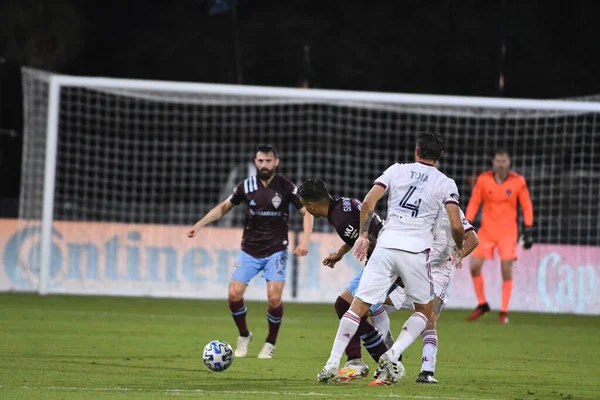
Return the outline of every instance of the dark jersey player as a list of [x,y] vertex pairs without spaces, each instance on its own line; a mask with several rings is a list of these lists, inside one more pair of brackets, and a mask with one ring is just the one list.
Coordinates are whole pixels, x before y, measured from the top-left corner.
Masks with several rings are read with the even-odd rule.
[[297,189],[293,183],[282,176],[275,174],[279,161],[277,150],[272,145],[262,144],[257,147],[254,160],[257,170],[257,175],[248,178],[238,184],[230,197],[210,211],[186,233],[190,238],[195,236],[202,227],[220,218],[227,213],[235,206],[245,202],[248,206],[240,253],[237,264],[237,268],[233,271],[229,285],[228,299],[231,312],[239,331],[234,357],[243,357],[247,355],[248,345],[253,337],[246,324],[246,316],[247,310],[243,296],[249,282],[262,271],[264,277],[267,281],[268,310],[267,315],[269,331],[266,341],[258,357],[270,359],[273,355],[276,341],[283,314],[282,294],[285,282],[288,253],[289,210],[291,204],[304,216],[304,235],[294,254],[300,256],[307,255],[313,224],[313,218],[300,202],[296,194]]
[[[298,196],[308,212],[317,218],[326,217],[344,242],[338,251],[330,255],[323,260],[323,264],[332,268],[345,254],[351,250],[359,234],[360,211],[362,205],[360,201],[353,198],[343,197],[331,197],[324,182],[317,178],[310,178],[298,188]],[[358,332],[352,339],[346,350],[348,361],[340,371],[339,381],[355,379],[368,375],[368,368],[361,358],[360,341],[362,337],[365,346],[376,361],[387,347],[383,339],[389,331],[390,324],[388,315],[382,304],[372,305],[371,316],[374,326],[364,319],[360,321]],[[336,299],[335,308],[339,318],[343,316],[349,308],[362,274],[362,270],[350,283],[341,295]],[[384,224],[379,216],[374,215],[369,230],[370,254],[374,249],[378,234]]]

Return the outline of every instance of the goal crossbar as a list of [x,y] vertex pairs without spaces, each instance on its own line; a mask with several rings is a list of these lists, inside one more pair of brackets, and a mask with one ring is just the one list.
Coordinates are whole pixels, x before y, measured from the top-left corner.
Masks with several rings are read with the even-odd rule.
[[394,93],[315,89],[306,89],[240,85],[144,80],[114,78],[56,75],[49,78],[59,86],[84,86],[88,88],[118,89],[125,87],[130,90],[176,91],[182,93],[195,93],[200,92],[218,95],[229,95],[255,97],[272,97],[324,101],[348,101],[371,102],[394,104],[406,104],[422,106],[458,107],[527,110],[589,112],[600,112],[600,102],[586,102],[576,101],[480,97]]

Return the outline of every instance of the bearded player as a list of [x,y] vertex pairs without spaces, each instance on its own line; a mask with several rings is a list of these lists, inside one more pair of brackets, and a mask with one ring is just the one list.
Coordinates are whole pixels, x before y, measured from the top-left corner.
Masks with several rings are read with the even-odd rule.
[[276,342],[284,311],[282,300],[282,294],[285,282],[288,253],[289,211],[292,204],[303,216],[304,235],[293,255],[302,256],[307,255],[313,224],[313,218],[306,210],[296,195],[297,189],[291,181],[275,173],[280,160],[276,148],[268,144],[262,144],[257,147],[254,160],[258,174],[250,177],[239,183],[229,197],[210,211],[187,232],[189,238],[195,237],[201,228],[225,215],[235,206],[243,202],[248,205],[240,253],[237,263],[237,268],[233,271],[229,285],[228,299],[230,310],[239,332],[234,357],[246,357],[248,350],[248,346],[253,337],[247,326],[246,318],[247,310],[243,296],[249,282],[261,271],[267,282],[268,308],[267,312],[268,328],[268,337],[257,358],[269,359],[273,357]]

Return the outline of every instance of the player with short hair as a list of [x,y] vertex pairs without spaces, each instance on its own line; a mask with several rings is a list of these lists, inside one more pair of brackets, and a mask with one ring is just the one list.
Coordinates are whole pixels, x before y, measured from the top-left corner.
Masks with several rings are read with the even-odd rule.
[[[435,235],[430,254],[429,262],[431,266],[431,276],[434,286],[434,295],[432,311],[425,329],[421,334],[423,342],[421,370],[417,379],[416,383],[438,383],[434,376],[438,349],[437,322],[441,312],[448,303],[454,267],[460,268],[461,264],[455,265],[454,259],[454,243],[450,229],[450,223],[445,208],[442,208],[435,229]],[[478,237],[473,227],[468,221],[460,209],[461,220],[465,231],[463,245],[464,257],[468,256],[478,245]],[[403,308],[412,309],[412,304],[407,300],[402,288],[398,288],[388,295],[393,305],[392,310]]]
[[479,303],[473,312],[468,316],[466,320],[474,320],[490,311],[485,294],[484,279],[482,273],[482,267],[486,259],[493,259],[495,247],[500,255],[503,284],[502,289],[502,299],[499,317],[499,323],[508,323],[508,307],[513,287],[512,272],[513,263],[517,258],[518,229],[517,222],[517,202],[521,206],[524,220],[523,245],[525,249],[531,248],[533,244],[531,232],[533,221],[533,207],[525,179],[522,175],[510,170],[511,162],[510,156],[507,151],[499,149],[495,151],[493,162],[493,169],[480,174],[477,179],[466,209],[466,218],[472,222],[475,218],[483,201],[481,226],[479,231],[480,243],[477,249],[473,252],[471,262],[471,273],[474,287]]
[[[345,242],[338,251],[327,256],[323,261],[324,265],[333,268],[353,246],[359,233],[360,211],[362,205],[359,200],[348,197],[331,197],[324,180],[313,177],[304,182],[298,189],[298,196],[308,212],[316,218],[326,218],[334,227],[339,236]],[[340,372],[340,381],[356,379],[367,376],[369,369],[361,357],[360,339],[363,338],[365,347],[376,361],[389,349],[384,340],[389,331],[390,323],[385,307],[381,304],[371,306],[372,325],[363,318],[356,333],[350,341],[345,351],[348,358],[347,362]],[[359,282],[362,275],[362,270],[349,284],[347,288],[338,296],[335,302],[335,309],[340,320],[348,310]],[[367,258],[371,255],[376,243],[377,237],[383,225],[383,220],[375,213],[370,224],[368,235],[370,242]]]
[[464,230],[460,219],[458,190],[454,182],[434,167],[444,150],[444,139],[438,134],[425,132],[418,135],[415,151],[415,163],[392,165],[378,178],[364,200],[361,212],[360,232],[352,251],[359,260],[365,259],[369,247],[368,232],[376,204],[385,194],[389,192],[387,220],[378,237],[377,245],[366,266],[350,309],[342,318],[329,359],[317,378],[321,382],[335,382],[341,356],[349,341],[356,332],[361,319],[369,311],[369,305],[384,301],[389,289],[399,276],[403,280],[406,295],[413,304],[415,311],[405,323],[397,340],[388,352],[380,357],[377,378],[369,385],[384,385],[396,383],[399,377],[404,376],[404,368],[398,358],[405,350],[424,330],[432,310],[433,288],[428,261],[429,251],[433,243],[433,231],[441,207],[446,207],[450,223],[452,236],[456,244],[456,263],[462,259]]
[[293,253],[298,256],[305,256],[308,251],[313,224],[313,217],[308,213],[297,197],[295,184],[275,172],[280,160],[275,147],[269,144],[261,144],[257,147],[254,159],[257,171],[256,175],[250,177],[239,183],[229,197],[210,211],[186,233],[190,238],[195,236],[201,228],[225,215],[235,206],[243,202],[248,205],[240,253],[237,263],[237,268],[233,271],[229,285],[228,301],[231,312],[239,331],[234,357],[243,357],[247,355],[248,345],[252,339],[252,334],[247,327],[246,318],[247,308],[243,297],[248,284],[261,270],[267,282],[268,307],[267,316],[269,330],[266,341],[257,358],[272,359],[284,309],[282,299],[282,294],[285,282],[288,253],[289,211],[292,204],[303,216],[303,239]]

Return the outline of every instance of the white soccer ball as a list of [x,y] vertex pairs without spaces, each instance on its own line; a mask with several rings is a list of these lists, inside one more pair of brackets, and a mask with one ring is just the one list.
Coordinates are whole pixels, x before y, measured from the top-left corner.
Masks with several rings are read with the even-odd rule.
[[214,340],[207,344],[203,352],[203,359],[206,367],[213,371],[220,372],[225,370],[232,364],[234,357],[234,353],[232,347],[228,343],[218,340]]

